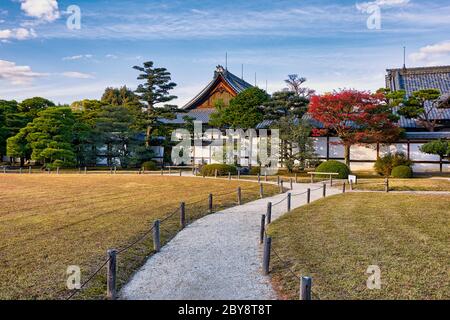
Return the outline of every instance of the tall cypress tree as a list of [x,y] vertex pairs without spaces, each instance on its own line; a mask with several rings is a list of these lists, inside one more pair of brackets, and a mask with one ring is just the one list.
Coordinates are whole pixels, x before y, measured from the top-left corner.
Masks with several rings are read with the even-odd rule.
[[[171,75],[166,68],[157,68],[152,61],[143,62],[143,67],[139,66],[134,66],[133,68],[141,72],[137,78],[137,79],[145,82],[139,85],[135,91],[135,92],[144,104],[143,109],[143,123],[146,128],[146,146],[150,146],[152,130],[159,125],[162,118],[171,119],[175,118],[175,113],[179,111],[175,105],[165,104],[177,98],[176,96],[170,94],[170,91],[176,87],[176,83],[171,81]],[[163,104],[162,107],[158,105]]]

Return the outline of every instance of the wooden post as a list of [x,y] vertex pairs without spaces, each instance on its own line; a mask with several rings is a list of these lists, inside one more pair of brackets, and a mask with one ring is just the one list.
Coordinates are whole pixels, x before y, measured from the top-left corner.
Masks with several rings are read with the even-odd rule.
[[107,299],[114,300],[116,297],[116,283],[117,265],[116,258],[117,254],[117,250],[115,249],[111,249],[107,251],[107,256],[108,260],[107,265]]
[[260,174],[259,172],[257,178],[258,176],[258,183],[261,183],[261,179]]
[[342,189],[342,193],[345,193],[346,191],[346,182],[344,182],[343,185]]
[[195,168],[193,165],[192,170],[192,175],[195,176]]
[[181,178],[182,176],[182,170],[180,168],[179,175]]
[[229,172],[228,175],[228,180],[231,180],[231,172]]
[[311,190],[309,187],[307,190],[307,203],[309,204],[311,201]]
[[60,168],[58,167],[57,167],[57,172],[58,176],[60,172]]
[[6,166],[3,166],[3,173],[6,174]]
[[333,178],[331,174],[330,176],[330,185],[332,188],[333,184]]
[[280,193],[283,193],[284,191],[283,185],[284,183],[282,179],[279,185]]
[[350,180],[349,184],[350,182],[350,190],[353,191],[354,190],[353,181],[354,180]]
[[290,212],[291,210],[291,193],[288,193],[287,198],[287,211]]
[[264,198],[263,184],[260,183],[259,188],[260,197],[261,199]]
[[263,261],[263,273],[264,275],[268,275],[270,270],[270,262],[271,244],[271,237],[265,237],[264,242]]
[[266,216],[263,214],[261,217],[260,234],[260,244],[263,244],[264,240],[265,228],[265,222]]
[[277,185],[280,185],[280,176],[277,176]]
[[268,226],[271,222],[272,206],[272,202],[268,202],[267,206],[266,219],[267,220],[266,223]]
[[385,192],[388,193],[389,193],[389,180],[387,177],[385,180]]
[[117,166],[114,166],[114,174],[118,173],[117,172]]
[[215,177],[216,179],[218,175],[218,171],[216,168],[215,170]]
[[213,194],[210,193],[208,197],[208,209],[210,214],[213,213]]
[[240,180],[240,172],[239,168],[237,172],[238,176],[238,180]]
[[154,250],[155,252],[159,252],[161,248],[160,239],[160,220],[155,220],[153,226],[153,234]]
[[293,190],[293,180],[294,179],[290,178],[290,190]]
[[326,195],[326,183],[323,183],[323,196],[325,199]]
[[241,205],[242,204],[241,191],[241,187],[238,187],[237,190],[237,199],[238,205]]
[[311,181],[309,182],[314,183],[314,174],[311,174]]
[[295,177],[295,182],[297,185],[298,181],[298,175],[296,172]]
[[186,225],[185,210],[185,202],[181,202],[180,207],[180,225],[182,229],[184,229]]
[[20,174],[22,174],[22,168],[21,166],[19,170]]
[[300,300],[311,300],[311,294],[312,278],[303,276],[300,280]]

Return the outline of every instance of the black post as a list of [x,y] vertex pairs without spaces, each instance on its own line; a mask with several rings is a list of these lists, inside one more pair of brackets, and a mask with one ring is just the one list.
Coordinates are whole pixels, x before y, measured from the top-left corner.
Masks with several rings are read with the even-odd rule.
[[261,183],[261,180],[260,173],[258,173],[258,183]]
[[300,300],[311,300],[311,293],[312,279],[309,277],[301,277],[300,284]]
[[342,189],[342,193],[345,193],[346,191],[346,182],[344,182],[343,185]]
[[291,193],[288,193],[287,198],[287,211],[290,212],[291,210]]
[[263,185],[263,184],[260,183],[259,187],[260,193],[259,191],[260,195],[261,200],[264,196]]
[[182,229],[184,229],[186,225],[185,210],[185,202],[181,202],[180,207],[180,224]]
[[117,251],[116,249],[111,249],[107,251],[107,256],[108,260],[107,265],[107,299],[108,299],[112,300],[116,298],[116,281],[117,265],[116,261]]
[[388,193],[389,193],[389,180],[387,177],[385,180],[385,192]]
[[280,191],[280,193],[283,193],[284,191],[283,185],[284,183],[282,179],[279,185]]
[[208,209],[210,214],[213,213],[213,194],[210,193],[208,197]]
[[326,183],[323,183],[323,197],[326,197]]
[[160,237],[160,222],[159,220],[155,220],[153,226],[153,234],[154,250],[155,252],[159,252],[161,248]]
[[267,207],[266,217],[267,221],[266,222],[267,225],[271,223],[271,219],[272,207],[272,202],[268,202]]
[[290,190],[293,190],[293,180],[294,179],[290,178]]
[[280,176],[277,176],[277,185],[280,185]]
[[271,244],[271,237],[265,237],[264,242],[263,261],[263,273],[264,275],[268,275],[270,270],[270,262]]
[[260,244],[263,244],[264,240],[265,228],[265,222],[266,216],[263,214],[261,217],[260,235]]
[[309,187],[307,190],[307,203],[309,204],[311,200],[311,190]]

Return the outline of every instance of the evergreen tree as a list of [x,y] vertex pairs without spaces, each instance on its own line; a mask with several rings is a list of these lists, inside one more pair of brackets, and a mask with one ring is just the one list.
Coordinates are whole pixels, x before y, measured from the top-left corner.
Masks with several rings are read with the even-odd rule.
[[[171,81],[171,75],[166,68],[157,68],[152,61],[143,62],[143,66],[134,66],[133,68],[141,72],[137,78],[138,80],[142,80],[145,82],[139,85],[135,91],[139,98],[144,104],[142,108],[142,122],[146,129],[146,146],[150,146],[151,142],[152,130],[162,122],[158,120],[163,118],[170,119],[175,118],[175,113],[179,111],[175,105],[165,104],[177,98],[176,96],[170,94],[170,91],[176,87],[176,83]],[[159,105],[163,103],[163,107]]]

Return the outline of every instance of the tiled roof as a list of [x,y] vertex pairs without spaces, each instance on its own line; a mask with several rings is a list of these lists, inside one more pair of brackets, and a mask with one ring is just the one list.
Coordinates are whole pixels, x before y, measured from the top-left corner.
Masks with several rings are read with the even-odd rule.
[[[425,89],[439,89],[443,95],[450,93],[450,66],[445,66],[441,67],[430,67],[418,68],[396,69],[387,69],[386,82],[387,87],[394,91],[399,90],[406,90],[407,95],[411,95],[414,91]],[[444,120],[450,120],[450,109],[438,109],[430,104],[427,104],[427,108],[431,109],[430,115],[431,119]],[[404,128],[418,128],[420,127],[414,119],[408,119],[402,116],[399,121],[400,126]]]
[[189,109],[193,107],[195,103],[210,91],[214,86],[217,82],[220,77],[234,90],[236,94],[237,94],[253,86],[242,79],[236,76],[226,69],[219,65],[214,73],[214,77],[208,85],[198,94],[183,107],[183,109]]

